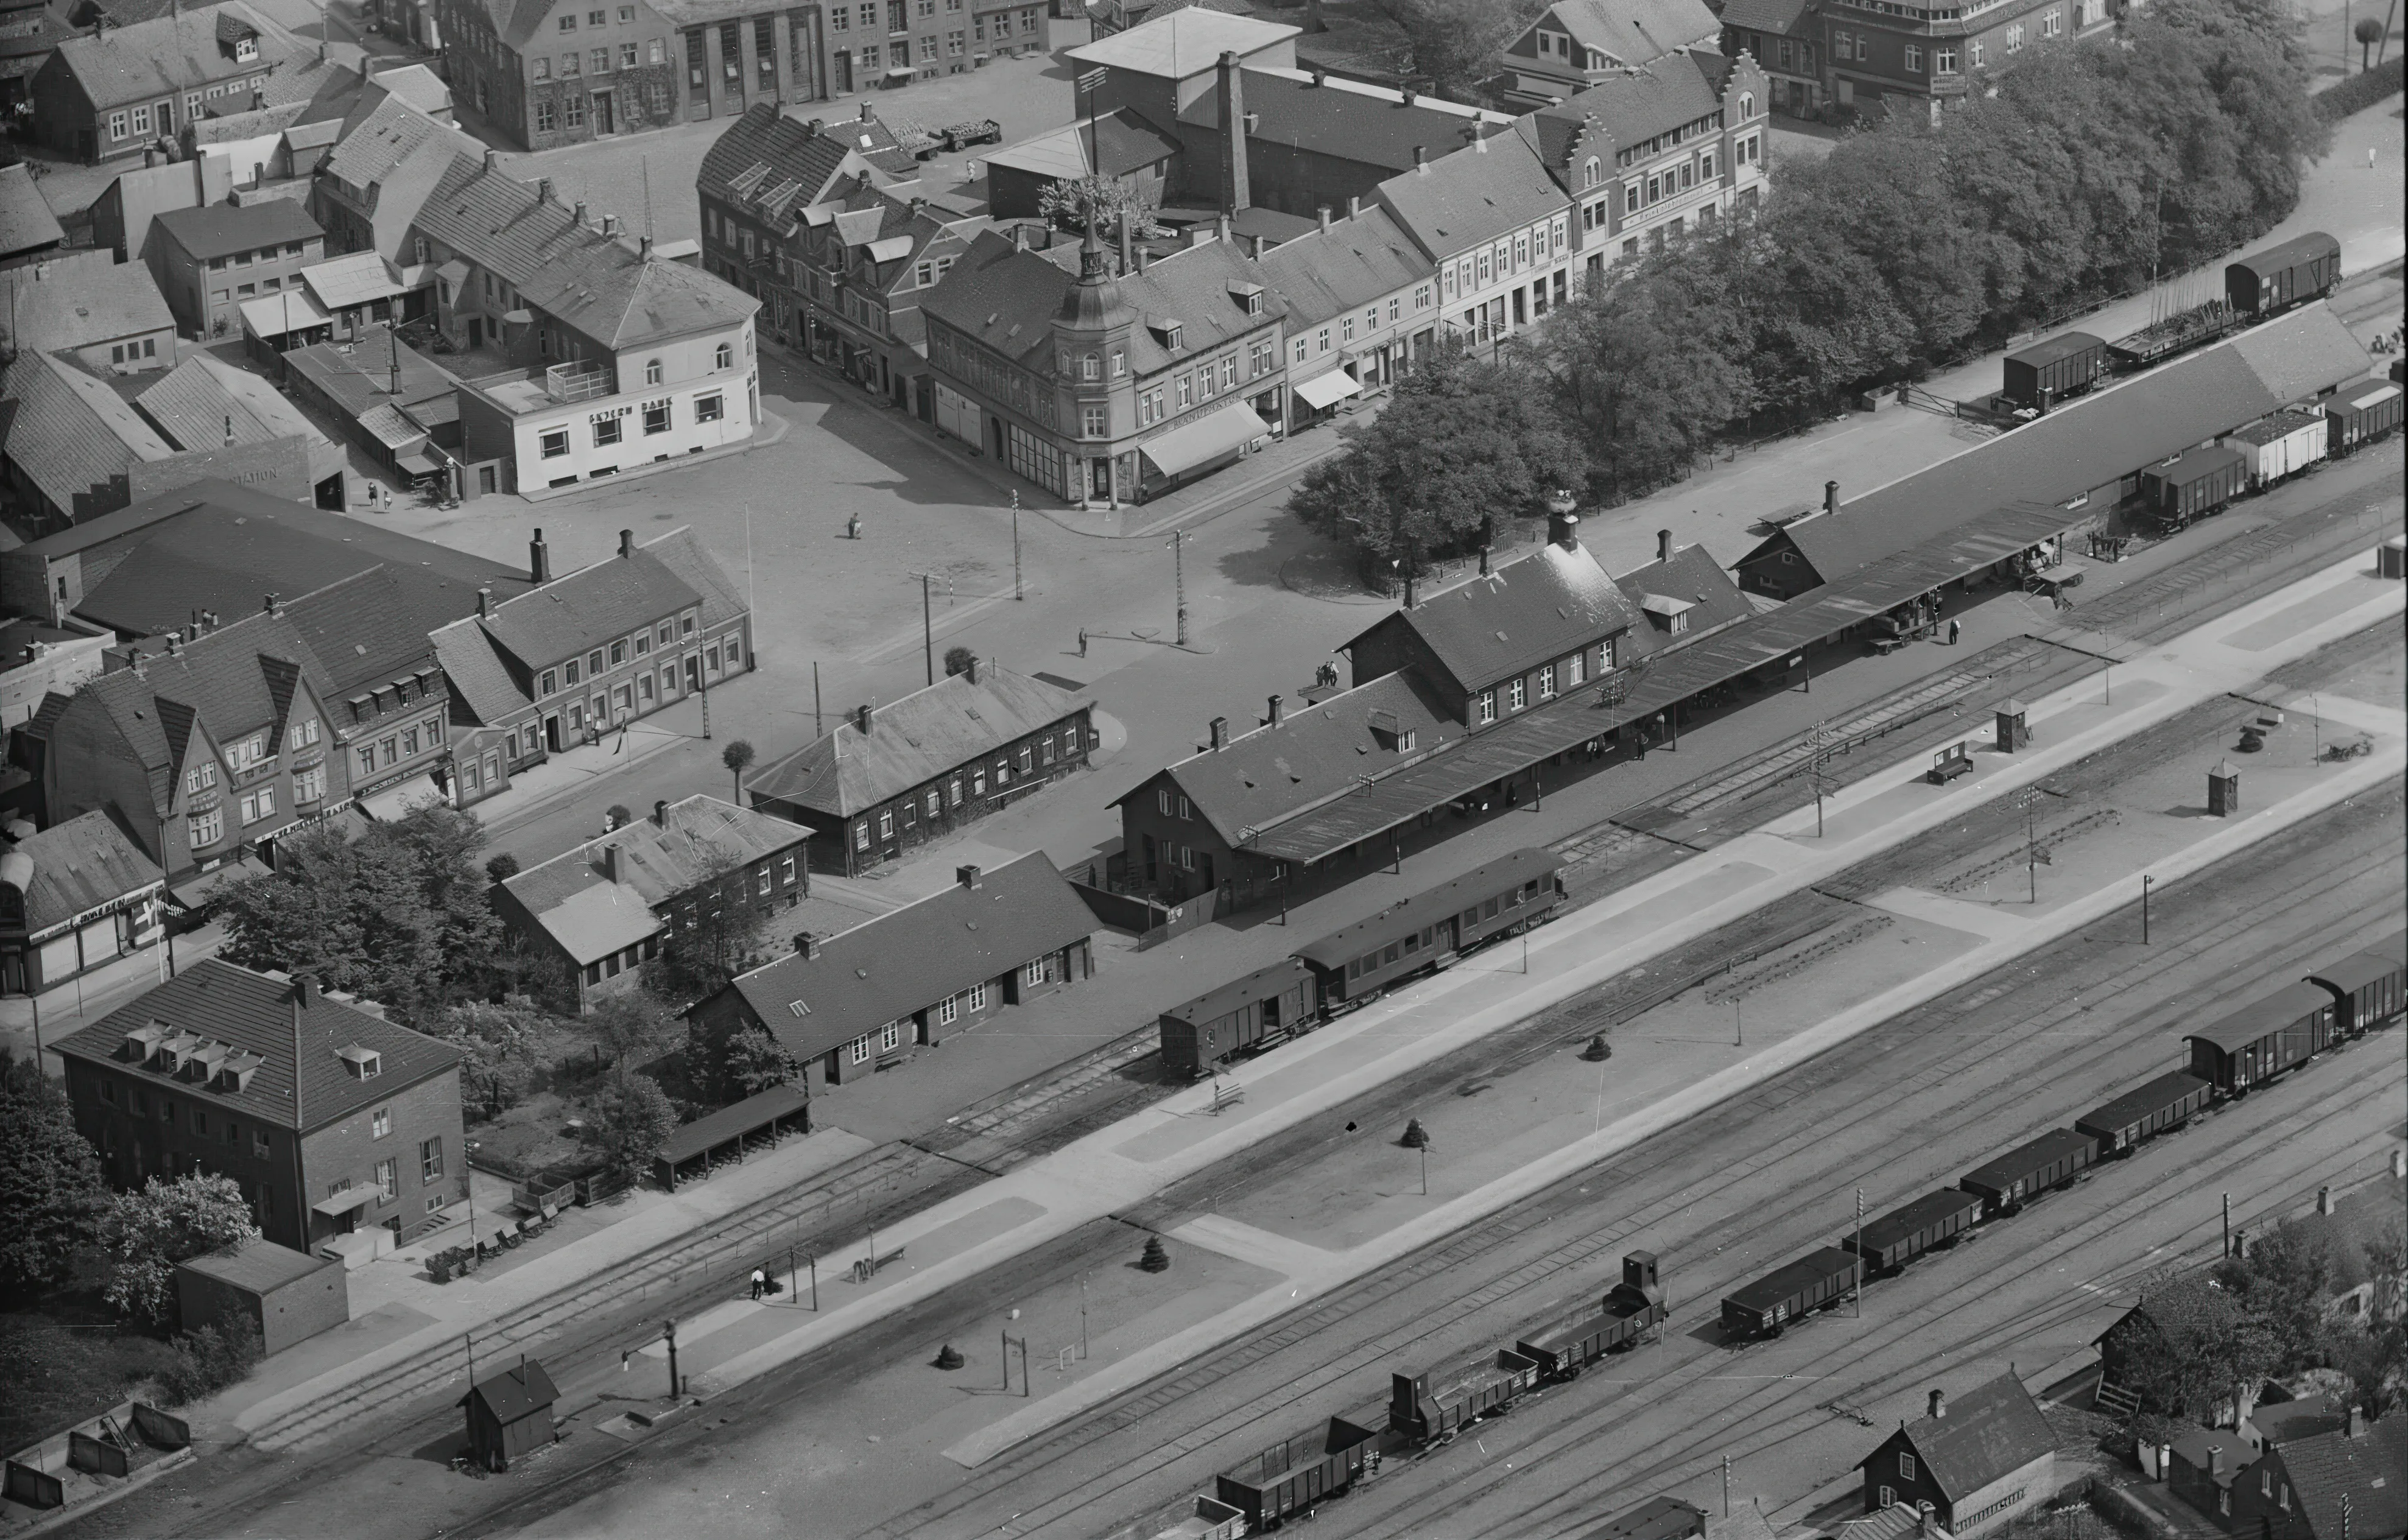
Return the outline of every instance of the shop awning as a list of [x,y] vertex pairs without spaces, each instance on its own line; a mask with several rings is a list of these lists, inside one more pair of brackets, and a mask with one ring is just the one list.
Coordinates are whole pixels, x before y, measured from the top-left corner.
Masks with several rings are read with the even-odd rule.
[[445,800],[443,792],[425,777],[412,777],[394,786],[357,798],[359,807],[377,821],[394,821],[403,817],[410,806],[429,802],[440,803]]
[[265,874],[270,869],[254,857],[246,856],[169,887],[169,894],[178,905],[187,909],[198,908],[223,885],[248,877]]
[[892,65],[886,69],[885,78],[890,80],[900,78],[908,79],[913,77],[913,69],[906,65]]
[[334,319],[306,290],[289,289],[280,292],[241,302],[238,307],[247,330],[263,338],[274,338],[320,327],[331,326]]
[[1258,415],[1243,403],[1230,403],[1139,446],[1140,454],[1164,476],[1176,476],[1233,451],[1270,431]]
[[378,1198],[380,1189],[374,1187],[355,1187],[332,1195],[311,1205],[313,1212],[330,1217],[338,1217],[367,1205]]
[[1338,401],[1360,392],[1361,388],[1358,382],[1342,369],[1333,369],[1294,386],[1296,395],[1315,409],[1326,408]]

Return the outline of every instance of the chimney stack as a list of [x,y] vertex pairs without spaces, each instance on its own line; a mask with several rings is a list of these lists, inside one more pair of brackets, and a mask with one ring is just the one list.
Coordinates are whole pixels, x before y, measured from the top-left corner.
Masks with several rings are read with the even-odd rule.
[[538,203],[550,204],[555,201],[553,181],[549,178],[538,178],[537,185]]
[[1942,1419],[1947,1416],[1946,1398],[1943,1390],[1936,1389],[1928,1393],[1928,1416],[1934,1419]]
[[1839,484],[1836,479],[1827,480],[1825,491],[1824,510],[1827,515],[1836,515],[1840,508]]
[[620,559],[631,559],[636,550],[632,529],[624,529],[620,532],[619,553]]
[[615,237],[620,235],[620,221],[617,215],[605,215],[602,223],[602,233],[607,236]]
[[2366,1420],[2362,1405],[2353,1404],[2348,1410],[2346,1436],[2353,1441],[2362,1439],[2366,1433]]
[[1577,499],[1570,489],[1559,489],[1551,494],[1547,504],[1549,516],[1548,539],[1550,544],[1559,546],[1568,550],[1578,549],[1577,529],[1580,521],[1576,513]]
[[1416,106],[1418,93],[1415,89],[1409,86],[1402,89],[1400,95],[1400,104],[1407,108]]
[[2331,1188],[2328,1185],[2319,1187],[2315,1211],[2322,1215],[2330,1215],[2334,1210],[2334,1204]]
[[1328,205],[1320,205],[1316,211],[1319,231],[1326,234],[1331,225],[1331,210]]
[[821,941],[812,932],[805,931],[796,933],[794,937],[794,945],[796,954],[808,960],[817,960],[820,954]]
[[656,800],[653,811],[653,820],[656,826],[666,827],[666,814],[668,804],[666,799]]
[[296,1009],[303,1011],[313,1008],[320,999],[320,988],[318,978],[312,974],[304,973],[294,976],[294,998]]
[[1217,103],[1222,131],[1222,163],[1220,168],[1220,211],[1225,215],[1233,215],[1252,206],[1245,131],[1250,122],[1244,105],[1240,61],[1236,51],[1223,51],[1217,62]]
[[956,880],[963,889],[975,891],[981,889],[982,882],[982,875],[981,867],[975,864],[963,864],[956,869]]
[[1272,693],[1268,700],[1268,725],[1275,728],[1283,724],[1284,717],[1283,695],[1280,693]]
[[621,879],[620,847],[615,841],[605,846],[603,853],[603,869],[606,879],[616,885]]
[[1217,717],[1211,720],[1209,729],[1211,749],[1214,751],[1224,750],[1228,741],[1228,725],[1226,717]]
[[980,659],[974,654],[968,658],[964,672],[968,683],[975,686],[979,681]]
[[1348,217],[1351,221],[1360,216],[1361,209],[1361,201],[1359,195],[1350,194],[1347,200]]
[[1917,1534],[1928,1536],[1932,1532],[1936,1514],[1936,1506],[1928,1500],[1917,1500]]
[[497,150],[489,145],[482,152],[482,167],[485,172],[490,173],[497,170]]
[[539,584],[550,582],[552,576],[549,548],[539,528],[535,531],[529,546],[530,556],[529,570],[531,583]]
[[280,617],[283,614],[280,595],[271,592],[264,596],[263,608],[264,612],[271,616]]
[[644,261],[650,261],[653,253],[653,238],[649,234],[639,237],[639,258]]
[[1120,274],[1124,277],[1134,270],[1135,263],[1132,221],[1125,214],[1117,221],[1118,228]]
[[857,706],[855,716],[855,723],[857,731],[865,734],[868,734],[871,728],[873,707],[866,703]]
[[576,224],[582,226],[586,223],[587,214],[587,205],[583,200],[580,200],[575,203],[573,212],[573,218]]
[[1413,162],[1417,174],[1428,175],[1427,148],[1425,144],[1414,144],[1412,150]]
[[1316,66],[1311,71],[1311,75],[1313,87],[1317,89],[1326,87],[1327,78],[1327,71],[1324,68]]
[[2213,1476],[2221,1476],[2224,1470],[2225,1451],[2220,1440],[2211,1444],[2210,1452],[2209,1474]]
[[478,606],[480,618],[491,618],[494,608],[494,595],[491,587],[480,587],[478,591]]
[[1658,562],[1670,562],[1674,552],[1672,531],[1667,529],[1658,530],[1657,541]]

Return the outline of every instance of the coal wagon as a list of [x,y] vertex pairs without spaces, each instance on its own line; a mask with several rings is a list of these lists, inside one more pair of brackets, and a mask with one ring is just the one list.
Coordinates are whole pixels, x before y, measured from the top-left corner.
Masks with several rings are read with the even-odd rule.
[[1161,1014],[1159,1021],[1163,1062],[1172,1072],[1194,1076],[1241,1052],[1264,1048],[1310,1028],[1315,1020],[1315,978],[1310,967],[1292,956]]
[[1668,1312],[1657,1278],[1657,1259],[1653,1252],[1636,1251],[1625,1257],[1623,1279],[1604,1295],[1598,1308],[1516,1343],[1515,1351],[1538,1363],[1542,1377],[1549,1379],[1576,1378],[1584,1367],[1610,1353],[1635,1346],[1652,1329],[1666,1321]]
[[2096,1161],[2098,1142],[2088,1134],[2055,1129],[1966,1174],[1958,1183],[1963,1190],[1982,1199],[1985,1218],[2013,1213],[2041,1194],[2066,1186]]
[[2164,1074],[2091,1110],[2074,1122],[2074,1132],[2096,1140],[2100,1159],[2126,1154],[2150,1136],[2180,1126],[2209,1104],[2214,1089],[2209,1082],[2185,1070]]
[[2014,404],[2043,411],[2056,403],[2086,392],[2108,375],[2107,342],[2085,332],[2071,332],[2006,355],[2003,364],[2003,397]]
[[2264,319],[2294,306],[2323,297],[2338,284],[2341,275],[2341,247],[2336,238],[2323,232],[2310,232],[2228,264],[2226,271],[2226,301],[2236,313],[2250,319]]
[[1498,1349],[1493,1359],[1434,1388],[1429,1375],[1393,1374],[1389,1430],[1418,1444],[1449,1441],[1473,1422],[1506,1412],[1518,1398],[1539,1388],[1540,1365],[1536,1361],[1513,1350]]
[[2329,990],[2302,980],[2185,1037],[2191,1052],[2191,1073],[2208,1081],[2223,1095],[2239,1095],[2300,1065],[2330,1044],[2337,1006]]
[[1251,1531],[1262,1531],[1346,1490],[1366,1473],[1374,1458],[1378,1432],[1333,1417],[1324,1432],[1300,1435],[1270,1447],[1237,1467],[1216,1476],[1216,1499],[1244,1514]]
[[2377,946],[2329,963],[2308,977],[2308,981],[2326,990],[2333,998],[2336,1011],[2332,1036],[2356,1036],[2401,1016],[2408,1005],[2408,933]]
[[1862,1282],[1863,1263],[1855,1254],[1838,1248],[1824,1248],[1737,1290],[1722,1301],[1722,1320],[1727,1335],[1740,1339],[1780,1334],[1790,1323],[1836,1304]]
[[1693,1540],[1708,1533],[1708,1518],[1703,1509],[1677,1499],[1661,1496],[1618,1515],[1598,1527],[1582,1533],[1575,1540]]
[[1862,1257],[1873,1274],[1895,1272],[1929,1250],[1955,1244],[1956,1237],[1975,1225],[1983,1215],[1983,1200],[1960,1189],[1943,1189],[1928,1194],[1865,1223],[1860,1233],[1844,1237],[1841,1247]]

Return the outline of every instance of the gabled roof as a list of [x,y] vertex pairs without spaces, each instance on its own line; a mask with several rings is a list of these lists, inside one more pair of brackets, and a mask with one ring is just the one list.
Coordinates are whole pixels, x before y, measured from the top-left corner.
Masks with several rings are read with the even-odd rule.
[[1728,0],[1721,11],[1720,21],[1726,29],[1734,28],[1779,36],[1800,36],[1809,35],[1810,29],[1803,24],[1812,21],[1813,0]]
[[200,261],[248,252],[263,248],[322,237],[323,233],[296,199],[278,197],[242,205],[214,204],[167,210],[156,215],[154,222],[167,232],[188,254]]
[[25,163],[0,168],[0,259],[60,245],[65,235]]
[[[1298,69],[1251,67],[1242,72],[1243,109],[1258,121],[1249,131],[1248,138],[1279,146],[1310,145],[1322,154],[1400,172],[1413,167],[1416,149],[1434,160],[1462,146],[1473,126],[1490,136],[1509,131],[1512,120],[1508,116],[1418,93],[1409,104],[1398,91],[1326,76],[1318,85],[1311,74]],[[1220,121],[1218,92],[1206,92],[1181,112],[1180,122],[1218,135]]]
[[15,325],[14,344],[21,353],[80,348],[136,335],[174,330],[175,321],[147,265],[140,262],[116,263],[112,251],[103,250],[42,259],[19,267],[0,269],[0,338],[7,337],[7,326]]
[[523,1359],[476,1379],[471,1390],[455,1405],[465,1407],[471,1399],[480,1400],[498,1422],[507,1425],[530,1415],[544,1413],[558,1400],[558,1390],[540,1361]]
[[1090,170],[1090,143],[1106,175],[1123,176],[1178,156],[1183,147],[1131,108],[1124,107],[1096,117],[1080,120],[989,153],[984,159],[989,168],[999,166],[1054,178],[1076,178]]
[[729,986],[779,1041],[802,1058],[822,1053],[1089,936],[1097,923],[1044,852],[1034,852],[981,874],[975,890],[959,883],[821,941],[817,958],[796,952],[737,977]]
[[751,607],[723,565],[709,551],[691,526],[680,526],[638,546],[638,553],[660,563],[701,598],[701,624],[706,630],[746,614]]
[[450,620],[464,601],[473,606],[473,595],[463,595],[456,585],[416,570],[380,564],[287,604],[286,615],[323,667],[322,689],[330,686],[337,696],[349,696],[433,665],[431,630]]
[[503,722],[532,704],[533,697],[476,617],[471,616],[433,630],[429,638],[449,684],[453,720],[489,727]]
[[1639,65],[1717,36],[1720,29],[1713,11],[1700,0],[1556,0],[1536,25],[1544,27],[1551,20],[1583,47],[1601,52],[1616,64]]
[[1436,268],[1383,207],[1373,205],[1352,216],[1278,245],[1257,260],[1268,279],[1287,302],[1290,324],[1309,327],[1431,278]]
[[[454,1048],[322,993],[302,1004],[293,981],[209,957],[186,963],[177,978],[146,991],[96,1023],[57,1043],[57,1052],[112,1065],[138,1078],[149,1077],[179,1098],[222,1109],[270,1126],[307,1131],[336,1121],[457,1065],[462,1055]],[[127,1034],[153,1020],[262,1058],[247,1090],[221,1091],[133,1064],[121,1056]],[[355,1045],[381,1055],[381,1074],[364,1081],[353,1077],[339,1051]]]
[[1071,716],[1089,704],[1082,696],[982,662],[972,674],[956,674],[873,710],[867,732],[850,719],[816,741],[748,777],[747,788],[756,803],[767,799],[842,818],[876,806],[996,749]]
[[2279,1458],[2300,1497],[2314,1540],[2368,1540],[2408,1533],[2408,1414],[2396,1412],[2364,1426],[2359,1436],[2353,1438],[2345,1432],[2327,1433],[2280,1446]]
[[400,95],[385,95],[372,102],[359,101],[345,121],[341,135],[320,170],[350,187],[361,190],[378,189],[412,157],[430,149],[438,158],[436,168],[447,164],[452,152],[478,155],[482,148],[475,138],[444,124]]
[[811,122],[786,117],[768,103],[756,103],[729,123],[706,152],[695,183],[700,195],[723,201],[781,233],[791,230],[797,211],[822,199],[840,176],[866,171],[884,126],[874,121],[841,120],[815,127]]
[[136,396],[136,405],[179,449],[214,449],[229,444],[254,444],[294,435],[323,442],[316,426],[265,379],[203,351],[192,354]]
[[1677,549],[1670,558],[1624,573],[1614,580],[1625,595],[1643,607],[1650,595],[1670,597],[1690,606],[1685,630],[1677,635],[1657,632],[1652,643],[1642,646],[1641,651],[1656,650],[1677,642],[1682,645],[1757,613],[1756,607],[1704,546],[1693,545]]
[[1443,262],[1455,253],[1538,221],[1570,207],[1569,198],[1542,164],[1536,150],[1517,133],[1484,139],[1380,183],[1376,194],[1412,238],[1435,261]]
[[1532,116],[1541,125],[1574,124],[1593,117],[1622,149],[1719,113],[1731,62],[1717,53],[1703,49],[1680,50],[1612,77]]
[[1622,631],[1651,632],[1635,603],[1583,545],[1570,549],[1552,542],[1530,554],[1427,597],[1410,609],[1396,611],[1370,629],[1400,624],[1417,635],[1464,691],[1476,691]]
[[1183,8],[1068,50],[1066,57],[1084,65],[1103,65],[1155,77],[1181,79],[1213,69],[1222,51],[1234,51],[1243,57],[1302,35],[1299,27],[1200,8]]
[[322,308],[330,312],[366,304],[379,298],[391,298],[409,292],[385,258],[375,250],[361,250],[334,257],[304,269],[301,276],[310,294]]
[[585,653],[699,603],[700,595],[647,549],[639,546],[630,556],[608,558],[564,576],[498,606],[480,623],[498,645],[529,668],[541,668]]
[[[1227,242],[1214,240],[1183,250],[1111,279],[1123,305],[1146,321],[1128,335],[1129,366],[1138,376],[1149,375],[1198,352],[1205,352],[1286,314],[1285,307],[1265,270]],[[1050,378],[1054,370],[1052,323],[1075,281],[1082,250],[1077,243],[1062,242],[1044,251],[1016,250],[1010,240],[990,229],[982,233],[923,304],[925,313]],[[1237,294],[1250,287],[1260,293],[1262,313],[1249,315]],[[1173,348],[1156,322],[1178,321],[1181,341]]]
[[72,920],[86,911],[160,883],[164,875],[106,811],[94,809],[15,842],[14,850],[31,860],[34,872],[23,892],[27,933],[35,935]]
[[[73,76],[95,107],[104,107],[177,93],[241,73],[265,76],[270,103],[307,98],[311,90],[292,91],[295,78],[308,78],[313,91],[317,51],[238,0],[221,0],[221,4],[194,9],[178,9],[144,21],[64,39],[54,55]],[[259,47],[256,60],[237,63],[233,52],[235,43],[255,37]]]
[[120,506],[127,494],[116,489],[136,463],[168,460],[176,452],[132,406],[105,383],[68,362],[38,352],[22,354],[6,370],[5,384],[0,384],[0,422],[5,422],[5,453],[54,506],[71,518],[87,513],[94,502]]
[[[1433,690],[1412,671],[1399,671],[1288,712],[1283,722],[1234,736],[1222,750],[1204,749],[1167,766],[1161,773],[1169,776],[1226,844],[1240,848],[1250,831],[1359,790],[1360,777],[1385,773],[1463,738],[1467,730],[1446,713]],[[1148,780],[1120,800],[1151,795]],[[1414,749],[1401,749],[1401,734],[1412,735]]]
[[2057,1438],[2018,1378],[2007,1374],[1947,1403],[1944,1417],[1925,1417],[1908,1423],[1902,1433],[1937,1484],[1953,1504],[2054,1450]]
[[[799,825],[699,793],[670,805],[658,815],[664,822],[644,818],[509,877],[503,886],[535,920],[580,966],[604,958],[661,930],[655,909],[719,876],[801,843],[810,832]],[[609,850],[616,848],[618,877],[609,877]]]
[[452,401],[458,381],[447,370],[406,343],[399,343],[386,323],[362,327],[355,341],[327,341],[294,349],[283,355],[287,371],[297,372],[351,416],[360,419],[378,406],[392,404],[408,406],[433,400]]
[[141,669],[120,669],[86,681],[78,693],[109,717],[143,768],[157,773],[178,763],[185,748],[185,731],[195,719],[212,737],[222,740],[277,726],[284,713],[265,663],[274,659],[296,665],[325,693],[325,673],[290,621],[262,613],[251,615],[169,652],[146,655]]

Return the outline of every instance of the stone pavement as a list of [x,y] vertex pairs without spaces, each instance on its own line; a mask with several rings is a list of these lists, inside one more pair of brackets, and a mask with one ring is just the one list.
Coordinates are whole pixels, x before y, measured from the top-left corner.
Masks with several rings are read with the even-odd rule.
[[[755,1325],[720,1344],[681,1338],[697,1394],[727,1389],[1082,1224],[1111,1214],[1303,1117],[1325,1111],[1410,1068],[1947,820],[1958,809],[2016,790],[2097,749],[2254,680],[2318,646],[2401,613],[2401,588],[2373,579],[2363,554],[2205,626],[2179,643],[2126,665],[2130,679],[2111,704],[2086,680],[2030,703],[2039,746],[2014,756],[1982,755],[1980,772],[1942,789],[1923,786],[1917,763],[1847,789],[1832,799],[1839,824],[1818,840],[1812,811],[1790,817],[1553,923],[1531,939],[1526,980],[1498,988],[1498,971],[1465,967],[1408,990],[1223,1077],[1247,1090],[1244,1103],[1214,1114],[1212,1087],[1199,1087],[893,1227],[876,1237],[879,1256],[902,1253],[819,1316],[774,1333]],[[1979,972],[2029,944],[2022,936],[1966,949],[1938,968],[1775,1044],[1752,1045],[1744,1061],[1685,1085],[1668,1084],[1644,1110],[1314,1267],[964,1439],[949,1453],[971,1465],[1386,1259],[1405,1253]],[[2208,833],[2150,869],[2169,881],[2400,771],[2408,749],[2394,736],[2369,757],[2330,768],[2310,790]],[[2057,905],[2028,939],[2062,934],[2128,905],[2132,895],[2118,882]],[[1297,1258],[1291,1245],[1243,1237],[1247,1261]],[[839,1263],[869,1256],[867,1240],[835,1258]],[[2286,622],[2280,639],[2262,631],[2274,619]]]

